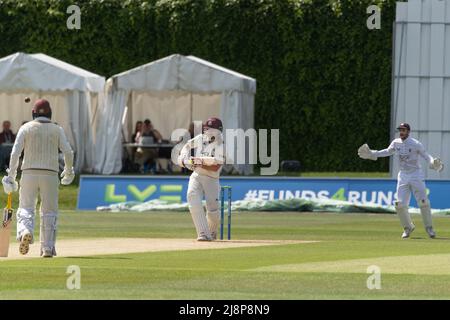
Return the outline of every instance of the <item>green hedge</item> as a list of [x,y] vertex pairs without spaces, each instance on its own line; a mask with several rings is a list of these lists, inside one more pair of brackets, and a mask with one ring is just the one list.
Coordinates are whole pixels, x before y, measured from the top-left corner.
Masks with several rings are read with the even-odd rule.
[[[356,154],[357,147],[366,141],[375,148],[388,146],[390,113],[392,25],[395,8],[395,0],[172,0],[126,1],[116,0],[0,0],[0,57],[19,51],[28,52],[42,52],[102,75],[108,76],[174,53],[194,55],[256,78],[258,87],[256,98],[256,128],[279,128],[281,137],[280,146],[281,159],[300,159],[305,170],[326,171],[383,171],[388,169],[387,159],[375,162],[359,160]],[[367,15],[366,8],[371,4],[378,4],[382,9],[381,30],[369,31],[366,26]],[[67,17],[66,8],[72,4],[80,5],[82,11],[81,30],[66,30]]]

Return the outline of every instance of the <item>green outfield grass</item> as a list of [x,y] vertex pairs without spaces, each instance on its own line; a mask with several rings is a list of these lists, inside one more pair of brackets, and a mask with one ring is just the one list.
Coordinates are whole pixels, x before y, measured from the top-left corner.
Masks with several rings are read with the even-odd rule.
[[[412,239],[401,240],[399,223],[395,215],[306,213],[235,213],[233,217],[233,239],[259,239],[316,240],[320,242],[312,243],[243,248],[179,251],[67,258],[0,261],[0,299],[360,299],[450,299],[450,219],[444,217],[434,218],[439,239],[427,239],[418,215],[414,217],[417,227]],[[60,217],[59,239],[110,237],[167,238],[191,238],[195,236],[190,216],[186,213],[107,213],[63,211]],[[78,265],[81,269],[81,290],[66,290],[67,270],[68,265]],[[366,286],[368,265],[378,265],[381,269],[381,290],[369,290]]]

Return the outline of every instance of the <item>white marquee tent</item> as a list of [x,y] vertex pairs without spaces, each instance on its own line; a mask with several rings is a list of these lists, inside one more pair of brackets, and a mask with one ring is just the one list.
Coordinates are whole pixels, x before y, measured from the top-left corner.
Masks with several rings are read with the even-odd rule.
[[[97,144],[95,172],[106,174],[118,173],[121,169],[122,163],[123,141],[130,141],[130,136],[136,121],[149,118],[156,129],[160,131],[164,139],[170,139],[173,130],[179,128],[188,128],[191,121],[205,121],[208,117],[215,116],[221,118],[225,129],[232,129],[241,128],[245,130],[254,127],[254,97],[256,90],[256,80],[193,56],[184,56],[176,54],[113,76],[107,81],[106,100],[97,132],[102,134],[103,142]],[[235,168],[242,174],[248,174],[252,172],[252,165],[236,164]]]
[[17,132],[22,122],[32,120],[31,111],[32,105],[24,102],[25,97],[30,97],[32,102],[40,98],[48,99],[52,107],[52,119],[63,127],[75,153],[75,162],[74,166],[76,171],[92,171],[94,163],[93,152],[94,135],[96,111],[101,103],[105,81],[104,77],[99,76],[44,54],[33,54],[17,53],[0,59],[0,122],[7,120],[11,121],[13,132]]

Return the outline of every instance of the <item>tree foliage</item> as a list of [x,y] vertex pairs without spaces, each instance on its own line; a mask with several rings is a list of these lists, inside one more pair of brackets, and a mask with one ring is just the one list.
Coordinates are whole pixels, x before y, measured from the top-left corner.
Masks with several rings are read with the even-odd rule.
[[[0,57],[20,51],[32,53],[41,52],[105,76],[109,76],[174,53],[197,56],[255,78],[258,85],[256,98],[255,121],[257,128],[280,128],[280,155],[282,159],[299,159],[305,170],[326,171],[379,171],[388,169],[388,161],[371,162],[359,160],[355,152],[360,144],[367,142],[376,149],[388,145],[390,113],[392,31],[395,1],[391,0],[158,0],[138,1],[126,0],[0,0]],[[69,16],[65,9],[75,3],[81,8],[81,30],[68,30],[65,23]],[[381,30],[368,30],[366,8],[374,3],[381,8]]]

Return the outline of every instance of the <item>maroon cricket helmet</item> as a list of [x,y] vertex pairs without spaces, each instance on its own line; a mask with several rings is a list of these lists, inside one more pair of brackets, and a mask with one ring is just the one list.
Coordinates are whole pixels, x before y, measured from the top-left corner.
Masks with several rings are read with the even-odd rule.
[[205,122],[203,125],[203,131],[204,131],[210,128],[216,129],[222,131],[223,129],[222,121],[218,118],[214,117],[212,117],[205,121]]
[[407,129],[409,131],[411,131],[410,126],[408,123],[400,123],[400,124],[397,128],[398,130],[402,128]]
[[38,117],[45,117],[51,119],[52,114],[52,110],[51,109],[50,104],[47,100],[43,99],[38,99],[34,104],[32,111],[32,115],[33,119],[37,118]]

